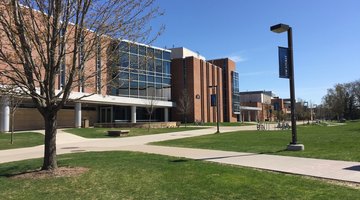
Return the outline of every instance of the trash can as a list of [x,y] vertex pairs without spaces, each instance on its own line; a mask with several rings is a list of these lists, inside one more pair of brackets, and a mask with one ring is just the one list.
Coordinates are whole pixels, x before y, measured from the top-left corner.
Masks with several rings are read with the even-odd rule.
[[88,119],[84,119],[82,124],[82,128],[89,128],[89,120]]

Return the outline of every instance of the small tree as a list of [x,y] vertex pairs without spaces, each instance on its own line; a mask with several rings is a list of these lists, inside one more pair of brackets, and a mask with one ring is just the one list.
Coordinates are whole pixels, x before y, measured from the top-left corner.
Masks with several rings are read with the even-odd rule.
[[150,131],[151,126],[151,122],[154,111],[155,113],[157,102],[158,102],[155,96],[153,95],[151,95],[151,97],[150,95],[146,101],[146,109],[148,116],[148,131]]
[[15,87],[13,86],[8,86],[3,86],[0,90],[0,95],[4,97],[3,100],[3,104],[8,104],[10,111],[10,115],[11,123],[10,131],[11,135],[10,142],[12,145],[14,142],[14,136],[15,118],[15,114],[17,110],[17,109],[25,97],[25,95]]
[[179,113],[183,116],[184,124],[185,122],[185,128],[187,125],[187,117],[191,112],[192,105],[192,101],[189,94],[187,89],[183,90],[180,97],[179,98],[177,102],[176,108]]

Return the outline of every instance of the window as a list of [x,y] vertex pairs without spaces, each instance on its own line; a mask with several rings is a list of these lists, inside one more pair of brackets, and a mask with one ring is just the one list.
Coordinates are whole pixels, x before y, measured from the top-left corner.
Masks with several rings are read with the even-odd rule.
[[139,69],[142,70],[146,70],[146,57],[144,56],[139,56]]
[[147,49],[147,56],[151,58],[154,58],[154,49],[149,47]]
[[155,61],[156,68],[156,72],[158,73],[162,73],[162,61],[157,59]]
[[139,96],[142,97],[146,97],[146,83],[144,82],[139,82]]
[[156,84],[156,97],[158,98],[162,98],[162,85],[160,84]]
[[127,42],[121,41],[119,45],[120,49],[120,51],[125,52],[129,52],[129,46]]
[[121,52],[120,55],[120,66],[123,67],[128,67],[129,65],[129,54],[127,53]]
[[132,55],[131,53],[130,58],[130,67],[133,69],[137,69],[139,67],[138,62],[138,56],[136,55]]
[[162,77],[158,77],[157,75],[156,79],[156,83],[160,83],[161,85],[162,81]]
[[138,82],[136,81],[131,81],[130,84],[130,95],[137,96],[138,96]]
[[127,71],[120,71],[120,75],[119,78],[123,80],[129,80],[129,72]]
[[124,80],[125,81],[120,81],[120,85],[118,94],[121,96],[128,96],[129,94],[129,82]]
[[155,95],[155,88],[153,83],[148,83],[147,86],[147,96],[149,97],[150,96],[154,97]]
[[[113,68],[113,72],[107,72],[112,74],[114,79],[109,87],[110,92],[115,95],[142,98],[148,98],[152,96],[162,100],[169,100],[171,97],[171,60],[171,55],[169,51],[164,51],[160,49],[156,49],[143,45],[122,41],[114,45],[116,51],[118,56],[110,60],[114,64]],[[101,63],[101,60],[95,61]]]
[[156,48],[154,54],[155,52],[155,58],[160,59],[162,59],[162,51],[157,49]]
[[139,55],[146,56],[146,47],[144,46],[139,45]]
[[164,72],[163,73],[167,74],[171,74],[171,70],[170,65],[171,65],[169,61],[163,61],[163,68]]
[[146,75],[142,74],[139,74],[139,79],[140,81],[144,81],[145,83],[146,79]]
[[233,71],[232,74],[232,96],[233,108],[233,112],[240,112],[240,102],[239,85],[239,77],[238,73]]
[[152,82],[153,84],[154,80],[154,76],[147,76],[147,78],[148,82]]
[[171,84],[171,79],[169,78],[164,78],[163,80],[164,84],[172,85]]
[[138,54],[138,45],[136,44],[130,44],[130,53],[134,54]]
[[147,68],[148,66],[147,70],[151,72],[154,72],[154,59],[152,58],[148,58]]
[[169,61],[171,60],[171,53],[166,51],[164,51],[163,54],[163,59]]
[[130,80],[133,81],[138,81],[138,74],[136,73],[132,73],[134,72],[130,73]]

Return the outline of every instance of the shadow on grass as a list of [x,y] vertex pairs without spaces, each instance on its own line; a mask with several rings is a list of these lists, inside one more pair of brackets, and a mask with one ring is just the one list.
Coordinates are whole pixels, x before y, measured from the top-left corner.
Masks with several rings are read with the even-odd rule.
[[175,163],[179,163],[186,162],[190,161],[187,159],[178,159],[174,160],[170,160],[170,162]]
[[32,171],[36,171],[40,169],[41,168],[34,169],[33,166],[27,165],[23,165],[20,167],[21,166],[17,166],[1,167],[0,170],[0,177],[2,177],[11,178],[11,177],[19,175],[28,173]]
[[274,154],[284,152],[288,152],[288,150],[286,149],[281,149],[283,150],[271,151],[261,152],[257,154]]

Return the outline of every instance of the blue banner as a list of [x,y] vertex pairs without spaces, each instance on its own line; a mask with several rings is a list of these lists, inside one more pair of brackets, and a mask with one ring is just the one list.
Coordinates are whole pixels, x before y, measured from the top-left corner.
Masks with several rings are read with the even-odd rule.
[[282,78],[290,78],[290,67],[289,52],[288,48],[283,47],[279,47],[279,77]]
[[217,98],[216,94],[211,94],[211,105],[212,107],[217,106]]

